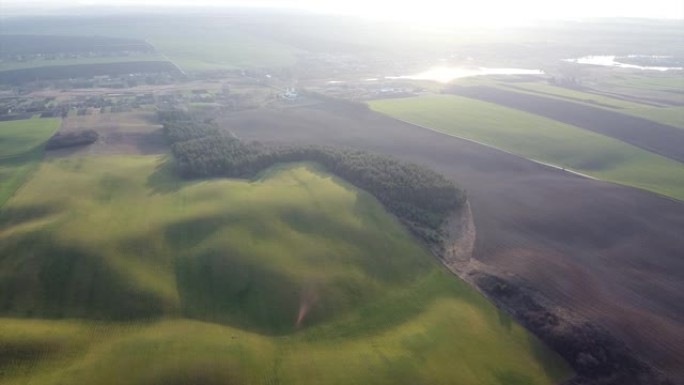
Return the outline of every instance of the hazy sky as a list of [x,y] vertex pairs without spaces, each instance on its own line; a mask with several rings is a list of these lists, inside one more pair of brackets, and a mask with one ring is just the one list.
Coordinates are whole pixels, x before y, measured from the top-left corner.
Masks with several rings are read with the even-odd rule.
[[318,11],[350,14],[400,20],[410,20],[423,22],[444,24],[459,23],[474,23],[493,24],[507,20],[517,22],[539,19],[547,19],[597,17],[634,17],[684,19],[684,0],[565,0],[561,1],[545,0],[472,0],[460,2],[456,1],[432,0],[267,0],[246,1],[242,0],[55,0],[51,1],[31,0],[0,0],[0,8],[7,6],[34,4],[47,4],[51,7],[67,5],[80,6],[93,5],[142,6],[171,6],[194,5],[227,6],[234,5],[290,7]]

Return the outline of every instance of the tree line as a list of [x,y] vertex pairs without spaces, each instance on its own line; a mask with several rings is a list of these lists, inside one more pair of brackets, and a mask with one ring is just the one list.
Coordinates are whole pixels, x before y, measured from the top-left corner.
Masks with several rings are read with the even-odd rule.
[[97,141],[100,135],[95,131],[91,129],[84,130],[73,132],[59,132],[54,135],[46,142],[45,149],[49,150],[88,145]]
[[427,168],[393,158],[353,149],[344,149],[325,146],[282,144],[265,144],[258,142],[245,142],[223,132],[213,123],[181,111],[160,111],[159,116],[172,149],[177,170],[184,178],[227,177],[250,177],[277,163],[309,161],[321,164],[330,172],[375,196],[386,208],[396,216],[417,236],[431,245],[441,245],[443,238],[441,226],[446,217],[464,204],[466,198],[464,192],[443,176]]

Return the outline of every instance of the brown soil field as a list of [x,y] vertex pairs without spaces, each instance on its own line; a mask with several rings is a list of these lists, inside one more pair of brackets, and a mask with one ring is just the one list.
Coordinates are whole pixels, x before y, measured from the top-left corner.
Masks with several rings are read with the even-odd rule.
[[612,332],[652,364],[662,369],[677,381],[684,381],[684,297],[684,204],[644,191],[580,177],[467,141],[451,137],[394,120],[361,107],[344,103],[325,102],[318,105],[299,108],[242,111],[225,115],[218,122],[242,139],[322,144],[355,147],[386,154],[428,166],[452,178],[468,191],[477,234],[473,256],[479,262],[518,277],[560,306],[570,309]]
[[101,114],[97,112],[91,115],[77,116],[72,116],[64,118],[60,132],[72,132],[90,129],[98,132],[99,138],[96,142],[88,146],[50,151],[49,154],[54,155],[76,154],[85,155],[143,154],[159,154],[168,152],[168,147],[161,126],[157,122],[156,113],[149,111],[137,111],[125,113],[107,113]]
[[576,126],[618,139],[644,149],[672,159],[684,162],[684,131],[678,128],[604,109],[557,99],[488,87],[452,87],[450,91],[459,95],[477,99],[524,111]]

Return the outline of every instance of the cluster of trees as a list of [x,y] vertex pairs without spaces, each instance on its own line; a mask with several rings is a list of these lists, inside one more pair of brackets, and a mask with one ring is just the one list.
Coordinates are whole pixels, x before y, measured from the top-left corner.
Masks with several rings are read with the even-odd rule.
[[91,144],[97,141],[99,135],[96,131],[88,129],[76,132],[72,132],[64,133],[58,132],[47,141],[45,147],[48,150],[71,147],[87,145]]
[[250,177],[276,163],[308,161],[321,164],[330,172],[371,193],[391,212],[397,216],[413,233],[431,245],[441,245],[443,237],[440,227],[448,215],[461,207],[465,201],[465,193],[452,182],[436,172],[418,165],[404,162],[388,157],[357,150],[335,148],[322,146],[281,144],[277,145],[268,145],[257,142],[247,143],[222,132],[210,122],[202,121],[182,112],[160,112],[160,118],[172,147],[177,169],[184,178],[196,178],[222,176],[227,177]]

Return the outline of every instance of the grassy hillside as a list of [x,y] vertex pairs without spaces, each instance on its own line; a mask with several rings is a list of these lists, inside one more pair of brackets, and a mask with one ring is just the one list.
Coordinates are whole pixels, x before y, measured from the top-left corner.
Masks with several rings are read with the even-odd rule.
[[379,100],[370,102],[371,108],[394,117],[447,133],[486,143],[529,158],[557,165],[606,180],[652,191],[684,201],[684,168],[681,163],[651,153],[618,140],[532,114],[464,97],[447,95],[434,95],[411,98]]
[[26,179],[31,172],[36,169],[43,156],[42,148],[27,152],[22,155],[0,159],[0,208],[10,198]]
[[190,182],[178,180],[158,157],[135,157],[65,158],[42,164],[40,170],[0,212],[0,315],[0,363],[0,381],[4,384],[110,383],[145,384],[193,383],[334,384],[366,383],[381,384],[448,383],[489,384],[550,384],[570,373],[561,360],[467,285],[446,272],[371,196],[307,163],[273,167],[252,181],[222,179]]
[[43,119],[36,118],[32,119],[5,121],[0,122],[0,159],[24,153],[42,144],[58,129],[61,122],[60,118],[49,118]]
[[9,199],[23,182],[28,174],[35,169],[43,155],[42,145],[59,127],[61,119],[32,119],[0,122],[0,208]]

